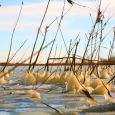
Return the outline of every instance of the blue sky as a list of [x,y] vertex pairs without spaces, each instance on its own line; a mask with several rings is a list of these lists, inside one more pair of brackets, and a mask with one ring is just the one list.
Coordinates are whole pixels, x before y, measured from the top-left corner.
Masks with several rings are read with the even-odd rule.
[[[23,0],[24,4],[18,25],[17,25],[13,40],[12,53],[13,54],[20,46],[23,41],[27,39],[27,42],[20,52],[16,56],[13,61],[17,61],[24,53],[25,51],[27,52],[24,58],[30,55],[36,35],[37,29],[38,28],[44,12],[47,1],[47,0],[36,0]],[[89,14],[90,12],[92,15],[94,21],[96,15],[95,11],[99,0],[76,0],[75,2],[85,5],[89,6],[94,10],[82,8],[75,5],[72,8],[64,18],[62,22],[61,27],[67,46],[69,45],[70,39],[75,39],[75,38],[78,34],[80,31],[80,37],[79,35],[80,43],[78,49],[78,55],[82,56],[87,40],[85,36],[90,31],[92,26],[91,21]],[[0,49],[1,54],[0,57],[0,61],[5,61],[8,53],[11,36],[18,14],[20,8],[21,0],[0,0],[0,4],[3,6],[0,9],[0,38],[1,42]],[[63,4],[62,0],[52,0],[47,14],[42,27],[41,31],[44,33],[45,27],[51,23],[56,17],[60,17],[61,11]],[[115,25],[115,16],[113,16],[108,24],[108,26],[106,27],[104,35],[108,32],[110,31],[109,35],[107,37],[103,43],[103,46],[107,46],[105,47],[109,48],[110,44],[111,39],[112,41],[113,35],[112,29]],[[108,5],[109,1],[110,3],[105,13],[105,20],[111,16],[115,11],[114,9],[115,7],[115,1],[113,0],[102,0],[103,2],[102,10],[106,9],[104,8]],[[60,32],[59,31],[56,41],[52,55],[52,57],[55,51],[56,45],[58,45],[57,57],[58,57],[60,48],[62,48],[63,49],[61,54],[62,56],[66,53],[65,50],[64,44],[62,40]],[[57,27],[57,21],[55,21],[49,29],[48,33],[47,34],[46,43],[54,39],[55,34]],[[50,47],[45,50],[42,53],[39,60],[43,62],[46,58],[49,51]],[[107,57],[108,50],[103,48],[102,47],[101,56],[103,57]],[[43,38],[44,37],[40,34],[37,45],[36,50],[40,48],[39,47]],[[66,4],[66,11],[72,6],[67,3]],[[25,50],[28,49],[27,51]]]
[[0,0],[0,2],[3,6],[12,5],[18,5],[23,1],[25,3],[32,3],[41,2],[41,0]]

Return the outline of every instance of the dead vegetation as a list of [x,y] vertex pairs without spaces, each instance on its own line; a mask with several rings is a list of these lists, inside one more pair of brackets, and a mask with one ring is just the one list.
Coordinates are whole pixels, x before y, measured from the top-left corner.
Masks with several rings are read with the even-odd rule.
[[[46,102],[43,101],[45,100],[40,101],[42,98],[42,94],[40,94],[41,89],[46,93],[49,92],[55,91],[60,88],[62,94],[67,93],[67,94],[71,94],[75,96],[80,95],[84,95],[88,98],[85,100],[89,105],[90,106],[99,106],[108,103],[115,103],[115,100],[112,94],[115,90],[114,82],[115,74],[115,68],[111,65],[115,65],[115,61],[111,61],[112,59],[112,55],[114,47],[115,35],[114,33],[114,36],[111,42],[111,43],[108,55],[108,60],[100,60],[100,56],[102,44],[103,42],[106,38],[103,34],[103,32],[108,24],[110,19],[109,18],[106,22],[104,19],[104,13],[101,9],[102,4],[100,0],[99,3],[95,20],[94,20],[92,28],[88,35],[87,33],[86,36],[86,46],[82,57],[78,58],[76,57],[77,55],[77,51],[79,47],[80,41],[79,35],[74,39],[71,40],[69,46],[66,45],[66,40],[64,39],[61,27],[62,22],[64,18],[69,11],[70,9],[66,11],[65,9],[66,5],[66,1],[72,5],[71,8],[74,7],[74,4],[85,9],[90,8],[87,6],[83,6],[85,5],[78,4],[70,0],[64,1],[62,9],[61,16],[59,17],[57,18],[48,25],[45,26],[45,33],[43,33],[43,40],[41,45],[38,51],[35,51],[35,50],[41,29],[42,25],[44,22],[51,0],[48,0],[46,8],[41,22],[39,26],[36,35],[35,42],[34,42],[32,51],[30,56],[29,56],[24,60],[20,60],[20,62],[14,63],[10,63],[10,62],[21,49],[26,42],[25,40],[23,43],[13,56],[10,59],[12,48],[13,38],[17,24],[21,15],[22,9],[24,4],[22,2],[18,17],[14,28],[12,34],[9,52],[7,58],[6,62],[1,64],[4,67],[1,69],[0,76],[0,84],[1,92],[0,96],[13,95],[11,94],[28,95],[33,101],[37,101],[36,100],[42,104],[43,104],[54,110],[58,114],[65,114],[64,110],[59,110],[54,107],[50,106],[51,105]],[[66,54],[62,57],[51,57],[51,54],[54,49],[56,39],[60,31],[64,44],[66,50]],[[47,44],[45,44],[45,39],[46,41],[47,34],[50,29],[50,26],[56,21],[58,23],[56,32],[54,37],[52,41],[51,41]],[[50,52],[49,50],[49,55],[47,57],[47,61],[45,64],[41,64],[41,65],[37,63],[41,52],[50,46],[51,45]],[[15,78],[12,77],[15,71],[15,69],[19,67],[20,65],[27,66],[29,67],[24,71],[23,71],[22,75],[18,75],[18,73],[15,73]],[[99,102],[95,99],[94,94],[96,95],[100,95],[104,97],[104,102]],[[42,89],[41,87],[45,84],[52,84],[56,85],[52,88],[48,89]],[[11,68],[7,70],[6,69],[7,66],[11,66]],[[29,88],[25,87],[29,85],[33,86]],[[58,47],[56,47],[55,54],[56,56],[56,52],[58,49]],[[39,68],[40,66],[44,67],[40,70]],[[29,60],[29,64],[25,63]],[[56,69],[52,69],[54,65]],[[38,67],[38,68],[36,72],[35,68]],[[88,55],[90,51],[90,58]],[[50,63],[51,59],[52,60],[54,61]],[[35,60],[33,60],[33,57],[35,57]],[[59,18],[59,21],[57,21],[58,18]],[[1,104],[3,102],[1,101],[0,101]],[[86,66],[83,65],[88,65]]]

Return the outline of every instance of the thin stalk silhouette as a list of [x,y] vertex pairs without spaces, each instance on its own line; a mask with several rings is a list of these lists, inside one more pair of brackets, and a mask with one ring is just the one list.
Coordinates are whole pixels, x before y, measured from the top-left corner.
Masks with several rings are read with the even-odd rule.
[[60,111],[57,109],[51,106],[47,103],[43,102],[41,102],[41,103],[54,110],[58,113],[56,114],[63,115],[64,115],[64,112]]
[[[15,65],[15,66],[8,70],[8,72],[9,74],[10,73],[18,67],[18,65]],[[51,43],[53,43],[54,40],[51,41],[42,48],[42,50],[46,49]],[[30,56],[28,57],[22,61],[20,61],[20,63],[24,63],[28,61],[30,58]],[[0,75],[0,77],[1,79],[4,75],[8,74],[6,73],[2,73],[4,74]],[[38,54],[38,51],[37,51],[32,55],[34,56]]]
[[36,37],[32,51],[30,59],[30,63],[29,61],[30,64],[28,70],[32,69],[31,68],[31,64],[33,55],[37,42],[40,31],[45,18],[48,10],[49,6],[51,0],[48,0],[47,6],[46,7],[45,12],[43,16],[42,20],[39,27],[38,28],[37,34]]
[[22,1],[20,10],[19,11],[18,17],[16,21],[15,25],[13,29],[12,35],[11,36],[10,47],[7,58],[6,63],[2,70],[3,71],[4,71],[8,63],[10,56],[12,48],[13,40],[15,31],[20,18],[22,11],[23,5],[23,1]]
[[[47,62],[46,63],[48,67],[48,63],[52,50],[57,37],[59,29],[60,28],[63,17],[64,13],[65,5],[65,0],[64,0],[64,4],[62,10],[60,21],[59,21],[57,30],[56,31],[56,32],[53,43],[52,44],[51,49],[48,56]],[[46,67],[45,68],[46,70]]]
[[[76,56],[76,55],[79,43],[80,43],[80,38],[79,41],[74,45],[76,45],[75,50],[73,56],[71,66],[71,70],[72,68],[75,75],[75,68],[76,58],[75,60]],[[73,66],[75,67],[72,67]]]
[[[56,45],[55,54],[54,52],[54,57],[55,58],[57,51],[57,46],[59,45]],[[52,67],[51,65],[50,72],[52,71]],[[52,63],[56,62],[55,61],[53,58],[53,62]]]
[[27,41],[26,39],[22,44],[16,51],[13,55],[9,60],[8,63],[12,60],[21,49],[26,43]]
[[33,66],[31,70],[34,70],[35,65],[37,61],[41,51],[46,39],[47,31],[47,26],[45,29],[45,34],[40,48],[36,57],[35,62],[34,60]]

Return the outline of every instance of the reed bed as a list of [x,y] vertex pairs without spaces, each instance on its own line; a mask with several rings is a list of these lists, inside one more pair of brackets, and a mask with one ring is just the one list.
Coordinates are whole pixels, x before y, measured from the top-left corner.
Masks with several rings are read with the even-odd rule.
[[[15,33],[16,28],[22,12],[24,3],[22,2],[19,12],[12,34],[11,39],[10,46],[6,62],[0,64],[1,68],[0,75],[0,92],[1,90],[0,99],[0,111],[7,112],[7,108],[9,113],[11,109],[15,114],[18,107],[24,107],[23,105],[13,104],[13,100],[14,102],[22,100],[20,104],[25,103],[27,99],[29,104],[30,105],[26,104],[26,108],[32,108],[32,111],[37,111],[36,114],[48,114],[71,115],[87,114],[87,112],[106,112],[115,111],[115,80],[114,82],[115,74],[115,61],[112,55],[114,47],[115,35],[115,30],[114,32],[114,36],[111,42],[110,47],[108,51],[108,60],[100,60],[101,49],[103,41],[107,38],[103,34],[106,27],[112,17],[105,21],[104,18],[104,13],[101,9],[102,4],[101,0],[99,0],[99,4],[97,10],[97,14],[95,20],[93,21],[93,25],[89,33],[85,35],[86,39],[87,39],[85,49],[82,57],[78,57],[77,52],[79,48],[81,38],[79,37],[79,33],[74,39],[70,40],[69,46],[67,46],[66,41],[63,35],[63,31],[61,27],[62,22],[68,13],[75,4],[77,7],[81,7],[85,10],[91,8],[80,4],[76,3],[70,0],[64,0],[62,10],[60,17],[55,18],[50,24],[45,26],[45,33],[41,32],[41,30],[49,8],[52,1],[48,0],[45,11],[40,24],[38,27],[35,39],[32,50],[31,55],[24,59],[20,59],[20,61],[15,63],[11,62],[13,59],[26,43],[25,40],[17,50],[12,57],[11,54],[13,41],[13,37]],[[55,43],[57,39],[58,34],[61,34],[62,39],[66,53],[63,57],[55,57],[58,49],[58,44]],[[53,40],[46,44],[45,43],[47,35],[50,30],[50,26],[57,20],[57,29],[54,36]],[[46,63],[39,64],[38,61],[40,55],[42,51],[48,48],[50,46],[49,54],[48,54]],[[43,38],[42,43],[38,51],[36,51],[36,47],[38,43],[40,32],[43,34]],[[66,11],[66,2],[72,6]],[[56,45],[55,53],[54,57],[50,57],[53,51]],[[30,113],[25,111],[23,112],[18,112],[21,114],[26,114]],[[20,70],[16,70],[21,66],[25,67]],[[6,69],[9,65],[10,67]],[[90,16],[92,18],[91,13]]]

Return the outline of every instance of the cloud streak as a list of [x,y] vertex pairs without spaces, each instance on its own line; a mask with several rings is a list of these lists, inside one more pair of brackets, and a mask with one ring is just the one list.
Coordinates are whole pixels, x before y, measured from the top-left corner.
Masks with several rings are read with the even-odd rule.
[[[46,6],[46,2],[42,2],[40,3],[32,4],[26,5],[26,3],[23,7],[23,10],[21,16],[20,23],[18,25],[18,29],[21,30],[23,29],[24,30],[32,28],[37,28],[37,27],[39,24],[44,13],[44,11]],[[0,31],[5,31],[12,30],[12,28],[14,24],[19,11],[20,6],[9,6],[5,7],[1,7],[0,10],[0,27],[1,25]],[[84,5],[89,6],[92,8],[90,9],[84,8],[74,5],[71,10],[70,10],[66,16],[67,17],[71,17],[71,18],[83,16],[89,16],[89,13],[91,13],[93,17],[94,16],[96,15],[96,2],[87,2],[83,1],[85,2],[79,2],[79,3]],[[48,12],[46,16],[46,20],[44,25],[47,25],[52,20],[56,17],[58,17],[60,16],[63,5],[63,2],[51,2]],[[109,2],[111,1],[111,2],[108,7],[105,13],[105,16],[109,17],[114,11],[115,5],[115,1],[113,0],[109,0],[107,1],[103,0],[102,5],[102,9],[106,8]],[[66,4],[66,11],[71,7],[67,2]],[[113,17],[114,19],[115,17],[115,16]],[[67,22],[69,22],[68,19]]]
[[[91,8],[83,8],[76,5],[73,5],[71,9],[66,15],[62,22],[62,23],[61,27],[66,41],[71,41],[68,39],[71,39],[80,32],[81,33],[85,33],[85,29],[87,31],[89,29],[90,25],[89,26],[90,20],[89,22],[87,21],[89,16],[90,12],[94,18],[96,16],[97,4],[98,6],[97,2],[93,1],[93,3],[91,0],[88,2],[83,1],[81,2],[76,0],[77,3],[85,5]],[[38,28],[45,10],[46,6],[46,2],[40,2],[33,4],[24,4],[21,16],[19,22],[17,26],[16,31],[18,34],[15,33],[17,38],[23,38],[19,41],[22,41],[22,39],[29,38],[30,38],[28,44],[32,46],[33,42],[31,41],[35,39],[35,37],[37,29]],[[0,8],[0,34],[3,35],[3,31],[6,35],[8,31],[9,32],[11,33],[15,24],[19,11],[20,7],[19,5],[15,5],[13,6],[5,6]],[[63,2],[60,2],[52,1],[49,7],[47,15],[42,27],[42,31],[44,32],[46,26],[47,26],[57,17],[61,18],[60,17],[63,5]],[[115,6],[115,0],[102,0],[102,11],[106,10],[105,11],[105,16],[106,18],[111,16],[114,12]],[[57,21],[55,21],[49,29],[48,34],[48,38],[46,38],[52,40],[54,36],[57,28]],[[2,56],[0,59],[1,60],[7,59],[3,57],[7,57],[7,52],[3,53],[1,51]],[[72,6],[66,2],[66,7],[65,12]],[[63,42],[59,42],[62,40],[59,34],[58,39],[59,37],[58,42],[62,43]],[[46,54],[46,52],[41,55],[41,60],[42,58],[42,56]],[[113,16],[112,19],[115,20],[115,16]],[[9,38],[5,38],[7,42],[10,37]],[[19,54],[21,55],[23,52],[23,51]],[[26,52],[29,54],[30,54],[30,52]],[[18,54],[17,58],[19,56]],[[86,19],[87,16],[87,20]],[[87,30],[86,29],[87,26]]]

